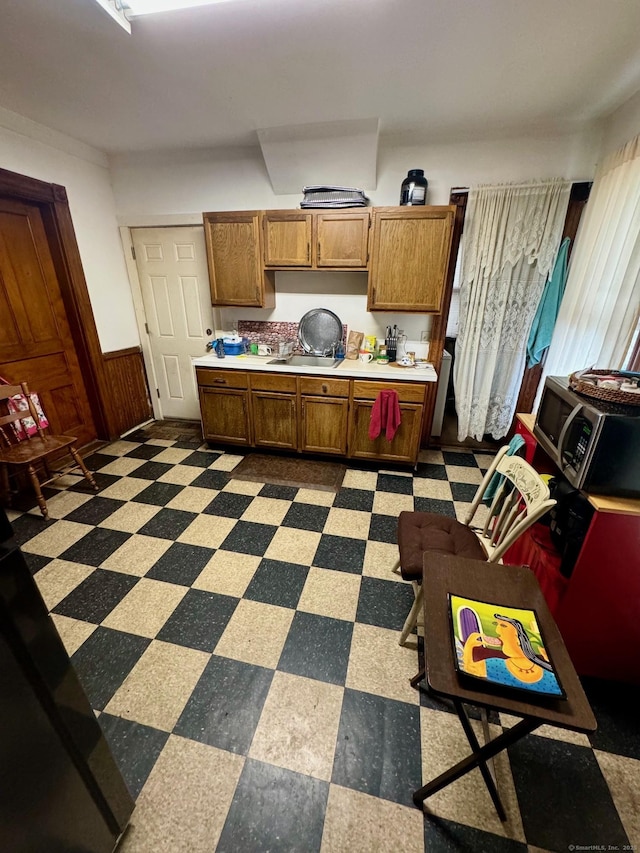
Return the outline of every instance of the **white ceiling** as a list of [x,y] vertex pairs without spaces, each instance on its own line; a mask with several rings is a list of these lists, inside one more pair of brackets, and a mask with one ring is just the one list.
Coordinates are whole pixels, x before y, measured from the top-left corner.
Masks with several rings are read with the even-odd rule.
[[0,105],[110,153],[191,147],[257,145],[257,130],[288,125],[379,118],[381,138],[392,136],[414,143],[514,133],[571,129],[608,114],[640,88],[640,3],[636,0],[229,0],[220,4],[134,19],[130,37],[92,0],[3,0],[0,29]]

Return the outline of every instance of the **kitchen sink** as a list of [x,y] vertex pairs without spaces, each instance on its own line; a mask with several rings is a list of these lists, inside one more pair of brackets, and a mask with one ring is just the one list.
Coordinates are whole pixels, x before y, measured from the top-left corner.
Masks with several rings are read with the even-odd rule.
[[304,367],[322,367],[335,368],[345,359],[339,358],[308,355],[294,355],[289,357],[276,358],[269,361],[268,364],[277,364]]

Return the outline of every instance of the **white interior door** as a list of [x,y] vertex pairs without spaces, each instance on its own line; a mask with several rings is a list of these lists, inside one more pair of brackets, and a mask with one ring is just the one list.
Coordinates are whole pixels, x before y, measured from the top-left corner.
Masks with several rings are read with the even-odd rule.
[[194,369],[191,364],[191,357],[205,354],[206,344],[215,328],[210,295],[203,226],[186,226],[165,228],[136,228],[131,231],[149,335],[150,345],[163,417],[174,418],[199,419],[200,415]]

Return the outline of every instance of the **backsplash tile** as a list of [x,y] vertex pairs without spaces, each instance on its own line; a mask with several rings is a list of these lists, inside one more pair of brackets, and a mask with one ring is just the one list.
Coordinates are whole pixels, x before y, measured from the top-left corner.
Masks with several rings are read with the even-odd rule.
[[[237,331],[239,336],[247,338],[250,343],[262,343],[276,347],[280,341],[295,341],[294,352],[304,352],[298,340],[298,332],[299,324],[295,322],[246,321],[240,320],[237,324]],[[347,326],[343,324],[343,344],[346,340],[347,334]]]

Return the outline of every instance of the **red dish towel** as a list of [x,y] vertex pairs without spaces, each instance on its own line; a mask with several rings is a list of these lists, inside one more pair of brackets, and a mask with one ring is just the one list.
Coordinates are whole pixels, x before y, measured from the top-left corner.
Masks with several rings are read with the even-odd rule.
[[369,439],[376,440],[384,429],[387,441],[392,441],[401,422],[401,415],[398,398],[398,393],[394,390],[383,390],[378,395],[372,408],[369,429]]

